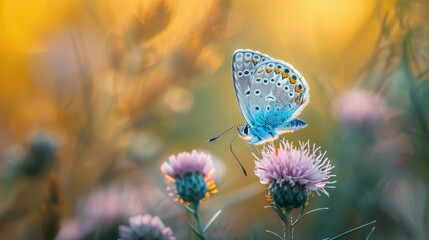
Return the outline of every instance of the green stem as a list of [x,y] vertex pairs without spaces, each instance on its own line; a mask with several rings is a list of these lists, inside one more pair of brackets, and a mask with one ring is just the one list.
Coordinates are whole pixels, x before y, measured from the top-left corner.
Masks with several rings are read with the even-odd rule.
[[207,238],[201,218],[199,210],[199,202],[195,203],[193,203],[194,207],[194,212],[193,216],[194,216],[197,223],[199,234],[201,235],[200,238],[204,240],[207,240]]
[[292,213],[293,209],[283,209],[283,212],[286,217],[286,221],[283,221],[284,232],[283,236],[284,240],[293,240],[293,224]]

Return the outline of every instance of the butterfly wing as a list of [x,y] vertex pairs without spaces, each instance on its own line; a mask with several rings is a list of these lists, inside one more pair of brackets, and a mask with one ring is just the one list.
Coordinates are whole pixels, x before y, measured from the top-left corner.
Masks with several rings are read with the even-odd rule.
[[236,95],[237,99],[240,109],[248,124],[252,126],[254,122],[249,107],[246,97],[251,88],[251,79],[255,72],[255,68],[262,63],[273,59],[269,56],[259,52],[248,49],[238,49],[233,53],[232,60],[232,70],[233,82]]
[[309,102],[310,96],[309,87],[303,76],[291,65],[280,60],[271,59],[256,66],[254,74],[250,79],[249,87],[244,93],[242,104],[248,113],[255,125],[264,126],[268,129],[272,128],[279,134],[288,131],[293,131],[305,127],[306,123],[301,120],[292,122],[296,118]]

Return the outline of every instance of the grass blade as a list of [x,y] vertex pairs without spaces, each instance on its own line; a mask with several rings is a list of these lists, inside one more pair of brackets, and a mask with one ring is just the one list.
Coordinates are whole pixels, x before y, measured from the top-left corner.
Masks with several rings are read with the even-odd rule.
[[201,239],[203,239],[202,235],[196,230],[194,226],[189,223],[188,224],[196,235]]
[[369,239],[375,229],[375,227],[373,227],[371,231],[369,233],[366,238],[366,240],[370,240]]
[[323,240],[333,240],[340,239],[340,238],[350,234],[369,225],[373,224],[377,221],[374,221],[370,222],[355,228],[347,231],[343,233],[332,238],[327,238]]
[[195,211],[191,208],[185,204],[182,205],[193,215],[195,215]]
[[270,208],[274,209],[283,222],[286,222],[287,221],[286,217],[283,213],[282,210],[277,207],[278,206],[273,205],[270,205],[265,207],[266,208]]
[[296,221],[291,225],[294,226],[305,216],[311,213],[316,212],[322,210],[329,210],[329,207],[324,207],[326,208],[318,208],[307,212],[299,216]]
[[222,210],[218,210],[220,211],[216,212],[208,222],[204,229],[204,231],[207,231],[212,224],[217,218],[220,214],[221,214]]
[[278,239],[283,240],[283,238],[281,236],[274,232],[269,230],[264,230],[269,233],[270,233],[278,238]]

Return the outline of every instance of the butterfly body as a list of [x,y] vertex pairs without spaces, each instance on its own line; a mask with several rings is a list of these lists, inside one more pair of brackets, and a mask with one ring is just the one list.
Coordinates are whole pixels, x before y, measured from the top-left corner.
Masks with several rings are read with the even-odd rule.
[[240,137],[246,140],[251,144],[261,144],[276,139],[281,134],[301,129],[308,125],[297,117],[303,109],[309,102],[310,97],[308,84],[302,75],[291,65],[280,60],[274,59],[269,56],[256,51],[239,49],[233,53],[232,64],[232,71],[234,87],[240,109],[247,122],[239,131]]

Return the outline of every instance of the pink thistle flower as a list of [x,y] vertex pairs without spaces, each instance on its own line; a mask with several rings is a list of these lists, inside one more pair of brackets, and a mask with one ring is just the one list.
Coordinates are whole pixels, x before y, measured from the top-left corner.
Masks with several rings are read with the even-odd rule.
[[85,235],[90,231],[90,227],[84,222],[79,220],[80,219],[68,219],[64,221],[62,221],[61,227],[55,239],[58,240],[71,240],[84,239]]
[[209,197],[217,192],[216,186],[214,180],[214,172],[213,163],[209,154],[207,154],[193,150],[191,153],[185,152],[170,156],[168,160],[161,165],[161,170],[170,186],[167,190],[173,190],[181,198],[175,199],[179,201],[191,203],[195,203],[201,200]]
[[368,91],[361,89],[352,89],[341,96],[337,101],[334,107],[333,113],[337,120],[345,126],[357,126],[361,125],[367,127],[372,127],[378,123],[382,120],[385,107],[382,100],[376,95]]
[[123,209],[124,198],[119,189],[113,188],[107,189],[100,189],[96,191],[91,193],[80,210],[81,214],[83,218],[95,223],[104,222],[108,222],[127,217],[127,212]]
[[255,162],[256,166],[255,173],[259,178],[262,184],[269,184],[269,196],[275,203],[281,207],[292,208],[296,208],[302,206],[308,199],[310,192],[316,192],[319,196],[321,192],[328,196],[327,188],[335,188],[331,185],[336,181],[329,181],[330,177],[334,177],[330,173],[334,166],[331,165],[329,160],[325,156],[326,152],[322,154],[316,146],[311,147],[309,141],[305,143],[300,142],[300,148],[295,148],[290,142],[281,141],[277,150],[273,144],[265,146],[262,152],[262,157]]
[[158,216],[153,217],[147,214],[145,215],[139,215],[129,218],[129,226],[125,226],[123,225],[119,226],[119,235],[121,240],[129,240],[148,239],[171,240],[175,240],[171,228],[165,226]]
[[[138,214],[152,207],[155,203],[159,203],[162,198],[162,193],[151,187],[147,186],[141,186],[137,187],[129,185],[123,186],[110,186],[112,187],[98,189],[94,191],[83,201],[81,203],[79,207],[79,215],[81,218],[86,220],[93,225],[97,225],[124,219],[126,219],[131,216]],[[149,192],[152,194],[147,194]]]

